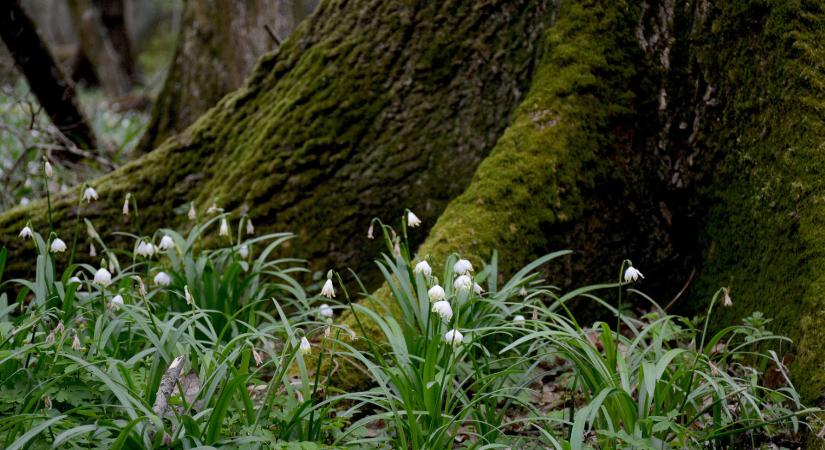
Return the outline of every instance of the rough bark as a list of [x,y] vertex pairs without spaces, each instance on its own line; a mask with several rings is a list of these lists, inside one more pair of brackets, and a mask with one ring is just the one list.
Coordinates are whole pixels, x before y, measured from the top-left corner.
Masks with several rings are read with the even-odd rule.
[[128,93],[132,85],[132,80],[121,58],[121,54],[117,51],[102,21],[100,12],[90,0],[67,0],[68,7],[74,22],[83,56],[89,61],[103,89],[110,98],[122,97]]
[[274,48],[291,33],[298,21],[295,0],[192,0],[185,3],[175,54],[162,90],[154,107],[149,125],[136,149],[138,153],[152,150],[169,137],[183,130],[214,105],[226,94],[238,88],[247,76],[260,56]]
[[[45,42],[39,37],[35,25],[22,8],[19,0],[4,1],[0,7],[0,35],[10,52],[19,70],[25,77],[31,90],[58,130],[80,149],[95,149],[97,145],[95,136],[79,106],[73,86],[56,62]],[[65,154],[66,161],[78,161],[83,154],[74,151],[70,151]]]
[[[545,1],[527,0],[435,3],[427,1],[408,3],[365,1],[327,2],[274,53],[262,59],[245,87],[227,97],[183,133],[142,158],[92,183],[101,199],[80,209],[106,236],[112,231],[136,229],[119,211],[125,195],[130,191],[138,201],[144,232],[163,226],[185,226],[185,205],[194,200],[200,214],[214,201],[231,211],[247,211],[261,231],[294,230],[299,236],[288,251],[311,260],[315,269],[350,266],[364,274],[379,244],[365,238],[371,217],[394,217],[411,205],[427,224],[433,224],[447,202],[465,188],[474,170],[499,137],[530,78],[537,54],[536,42],[548,20]],[[11,248],[8,270],[21,269],[29,265],[15,236],[29,217],[43,230],[45,205],[35,202],[0,216],[0,235]],[[69,235],[77,199],[66,196],[52,201],[59,234]]]

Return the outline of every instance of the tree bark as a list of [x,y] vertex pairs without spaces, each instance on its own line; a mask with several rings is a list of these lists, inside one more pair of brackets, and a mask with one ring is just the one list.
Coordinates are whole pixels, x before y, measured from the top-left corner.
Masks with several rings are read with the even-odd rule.
[[[10,0],[0,4],[0,35],[10,52],[18,68],[25,77],[31,90],[58,130],[80,149],[93,149],[97,147],[97,142],[94,134],[79,106],[73,86],[55,61],[45,42],[39,37],[35,25],[22,8],[19,0]],[[81,154],[75,151],[69,151],[64,158],[69,161],[81,160]]]
[[183,130],[214,105],[226,94],[240,87],[260,56],[276,48],[281,41],[287,38],[299,21],[296,0],[192,0],[185,3],[175,54],[163,87],[153,110],[150,122],[135,151],[141,153],[154,149],[170,136]]
[[132,85],[131,78],[126,69],[120,55],[113,45],[107,32],[101,21],[100,13],[91,0],[67,0],[68,7],[73,19],[76,28],[81,50],[84,56],[90,63],[103,89],[110,98],[122,97],[128,93]]
[[94,0],[100,12],[101,22],[105,30],[109,40],[114,50],[118,54],[120,64],[131,84],[137,83],[139,78],[132,49],[132,45],[129,38],[129,34],[126,27],[124,0]]

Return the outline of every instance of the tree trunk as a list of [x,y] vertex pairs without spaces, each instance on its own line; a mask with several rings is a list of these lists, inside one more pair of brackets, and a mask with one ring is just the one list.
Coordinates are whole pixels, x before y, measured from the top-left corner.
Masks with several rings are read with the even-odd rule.
[[100,12],[101,23],[105,29],[108,39],[119,58],[120,65],[131,83],[135,84],[139,79],[131,44],[126,26],[125,13],[125,5],[124,0],[94,0]]
[[[194,201],[201,216],[213,201],[230,211],[247,212],[262,231],[293,230],[299,234],[289,251],[313,261],[312,269],[351,266],[365,274],[379,244],[365,238],[371,217],[394,217],[410,206],[429,224],[433,224],[447,202],[465,189],[474,170],[499,137],[530,78],[538,47],[533,44],[549,22],[545,1],[529,0],[436,3],[424,1],[408,4],[362,0],[346,2],[326,2],[278,51],[263,58],[244,87],[225,98],[187,130],[140,159],[91,183],[100,194],[100,200],[81,207],[80,213],[104,233],[136,229],[119,211],[127,191],[132,193],[139,204],[143,231],[188,223],[184,213],[189,202]],[[29,218],[42,230],[45,216],[42,202],[0,216],[0,234],[11,248],[8,270],[20,269],[28,265],[19,252],[23,246],[13,238]],[[53,201],[54,218],[60,235],[68,235],[76,210],[76,198],[64,197]]]
[[[73,86],[57,64],[44,41],[40,38],[34,24],[24,11],[19,0],[8,0],[0,4],[0,35],[10,52],[18,68],[25,77],[31,90],[58,130],[80,149],[93,149],[97,147],[95,136],[79,106]],[[68,151],[64,159],[68,161],[76,161],[81,159],[82,154],[76,151]]]
[[66,0],[76,28],[80,46],[83,54],[89,61],[103,89],[109,98],[117,98],[126,95],[132,87],[131,79],[126,70],[120,55],[116,49],[101,21],[100,13],[91,0]]
[[135,151],[139,153],[151,150],[159,145],[170,136],[183,130],[218,102],[223,96],[239,87],[250,72],[260,56],[273,49],[292,32],[298,21],[295,0],[190,0],[185,5],[175,54],[162,90],[154,107],[149,125]]

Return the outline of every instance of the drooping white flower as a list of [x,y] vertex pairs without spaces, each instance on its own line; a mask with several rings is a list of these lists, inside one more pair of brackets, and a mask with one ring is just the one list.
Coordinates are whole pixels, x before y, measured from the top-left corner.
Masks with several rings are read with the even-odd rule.
[[98,198],[98,194],[95,189],[90,186],[84,190],[82,197],[82,200],[87,201],[85,202],[89,203],[93,200],[97,200]]
[[80,278],[76,276],[72,276],[67,280],[67,284],[69,284],[70,285],[75,283],[80,284],[81,282]]
[[307,337],[302,337],[300,343],[300,349],[301,353],[305,355],[310,354],[312,349],[311,348],[310,342],[305,338]]
[[243,245],[241,245],[239,249],[239,254],[241,257],[241,258],[245,259],[247,258],[249,254],[249,250],[247,245],[245,244]]
[[168,250],[174,248],[175,245],[173,239],[168,235],[164,235],[162,238],[158,247],[161,250]]
[[122,296],[118,294],[119,295],[116,295],[112,298],[110,303],[112,308],[116,309],[123,305],[124,301]]
[[258,367],[262,365],[263,361],[261,354],[256,351],[255,348],[252,348],[252,354],[255,362]]
[[431,310],[432,312],[437,314],[438,316],[447,321],[452,320],[453,312],[449,302],[443,300],[433,303]]
[[470,261],[465,259],[459,259],[454,265],[453,269],[456,274],[461,275],[466,275],[474,270]]
[[324,328],[324,337],[326,338],[330,338],[331,336],[331,328],[332,327],[328,326]]
[[723,306],[727,307],[731,307],[733,304],[732,300],[729,294],[727,289],[725,289],[724,292],[723,302]]
[[95,274],[94,279],[95,284],[102,286],[107,286],[111,284],[111,273],[105,268],[99,268]]
[[186,303],[190,305],[193,303],[193,299],[189,291],[188,286],[189,285],[185,285],[184,288],[184,296]]
[[414,268],[414,273],[422,273],[425,277],[429,277],[432,273],[432,269],[429,264],[425,261],[420,261],[422,262],[417,263],[415,267]]
[[44,164],[44,170],[47,177],[51,178],[53,175],[53,170],[52,166],[47,159]]
[[25,206],[29,204],[30,203],[30,199],[27,197],[21,197],[19,203],[21,206]]
[[328,278],[324,284],[321,291],[321,295],[326,297],[329,298],[334,298],[335,296],[335,292],[333,284],[331,279]]
[[454,346],[460,345],[463,341],[463,336],[456,328],[445,333],[445,341],[450,344]]
[[151,258],[155,252],[155,248],[153,244],[144,241],[140,241],[137,247],[136,253],[138,256],[142,256],[146,258]]
[[333,316],[334,315],[334,311],[333,310],[330,306],[326,304],[322,304],[319,308],[319,313],[322,317],[329,318]]
[[473,280],[467,275],[461,275],[455,279],[454,284],[454,288],[457,290],[462,290],[469,291],[473,286]]
[[631,265],[625,270],[624,275],[624,281],[628,283],[637,281],[639,279],[645,279],[642,273]]
[[33,238],[33,232],[31,228],[27,225],[23,227],[18,236],[22,239],[29,238]]
[[162,271],[158,273],[157,273],[154,278],[153,280],[155,285],[162,286],[169,286],[171,283],[171,279],[169,275]]
[[79,337],[77,333],[75,333],[71,348],[73,349],[71,350],[77,351],[81,350],[82,346]]
[[95,245],[92,243],[90,244],[89,255],[92,257],[96,257],[97,255],[97,253]]
[[55,238],[52,242],[50,246],[50,251],[53,253],[58,253],[66,251],[67,247],[64,241],[59,238]]
[[127,193],[125,197],[124,203],[122,209],[122,214],[128,216],[129,214],[130,202],[130,198],[131,194]]
[[45,340],[45,343],[49,345],[54,343],[55,341],[55,332],[53,329],[47,336]]
[[87,224],[86,228],[87,234],[90,239],[94,239],[98,237],[98,234],[94,228],[90,221]]
[[60,320],[54,329],[54,332],[58,334],[62,334],[65,329],[65,327],[62,320]]
[[529,294],[524,286],[522,286],[519,291],[518,294],[520,296],[525,297]]
[[196,218],[196,211],[194,205],[194,203],[190,203],[190,208],[188,212],[188,216],[189,220],[195,220]]
[[228,224],[226,219],[225,217],[221,219],[219,232],[219,236],[228,236],[229,234]]
[[367,232],[367,238],[371,240],[374,239],[374,226],[371,222]]
[[411,211],[408,211],[407,216],[407,224],[410,228],[414,228],[419,226],[421,224],[421,220]]
[[253,235],[255,231],[255,229],[251,219],[247,218],[246,225],[246,234],[249,235]]
[[475,294],[480,295],[484,292],[484,289],[477,283],[473,283],[473,290]]
[[444,289],[439,285],[435,285],[428,290],[428,296],[430,301],[434,302],[444,300],[446,295]]
[[526,318],[522,315],[516,315],[515,317],[514,315],[513,322],[516,323],[520,323],[525,322]]
[[140,277],[135,275],[131,278],[138,282],[138,290],[141,296],[146,296],[147,293],[145,285]]
[[219,211],[221,209],[217,207],[216,203],[212,202],[214,203],[206,210],[207,214],[212,214]]

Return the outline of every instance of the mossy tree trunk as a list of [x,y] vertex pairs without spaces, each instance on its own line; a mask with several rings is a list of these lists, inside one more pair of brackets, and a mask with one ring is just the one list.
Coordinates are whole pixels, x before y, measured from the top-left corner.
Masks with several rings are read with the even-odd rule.
[[289,36],[299,20],[296,0],[190,0],[185,3],[175,53],[163,87],[154,106],[150,122],[137,148],[138,153],[153,150],[170,136],[183,130],[214,105],[226,94],[240,87],[261,55],[276,48],[281,41]]

